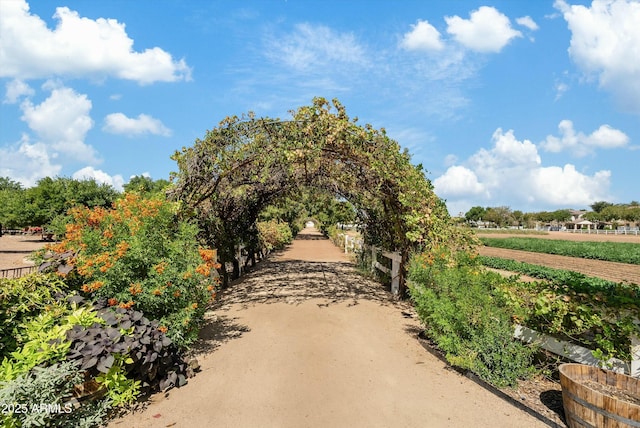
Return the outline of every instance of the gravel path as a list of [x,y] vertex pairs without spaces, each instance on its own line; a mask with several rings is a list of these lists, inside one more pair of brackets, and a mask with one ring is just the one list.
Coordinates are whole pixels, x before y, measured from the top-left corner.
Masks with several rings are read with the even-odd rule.
[[196,350],[202,370],[185,387],[153,396],[147,408],[112,422],[111,427],[467,427],[541,427],[546,425],[452,370],[422,347],[416,339],[420,326],[411,308],[403,302],[394,302],[382,287],[357,275],[352,265],[339,250],[315,231],[306,229],[288,250],[264,262],[223,293],[208,315],[208,322],[202,332],[202,341]]

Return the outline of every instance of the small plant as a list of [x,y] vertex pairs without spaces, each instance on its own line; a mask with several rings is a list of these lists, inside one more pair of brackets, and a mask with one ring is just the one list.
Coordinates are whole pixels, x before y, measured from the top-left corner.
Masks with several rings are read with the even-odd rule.
[[32,274],[19,278],[8,279],[4,278],[0,279],[0,358],[6,357],[18,347],[18,340],[21,336],[20,326],[44,311],[52,311],[56,303],[56,296],[60,296],[66,288],[62,281],[50,275]]
[[91,209],[79,207],[71,209],[64,240],[49,246],[40,254],[40,260],[63,277],[66,284],[86,297],[93,299],[105,298],[109,305],[125,308],[134,308],[145,313],[147,317],[157,320],[177,346],[186,347],[195,340],[208,303],[214,296],[218,285],[216,269],[220,267],[214,250],[199,248],[196,240],[197,226],[177,219],[177,204],[168,202],[158,196],[150,199],[143,198],[139,195],[126,193],[111,209],[97,208]]
[[34,367],[32,371],[22,374],[10,381],[0,382],[0,403],[7,407],[0,416],[3,426],[11,428],[16,427],[28,428],[45,426],[54,428],[79,427],[93,427],[101,425],[106,415],[110,404],[108,400],[81,403],[74,399],[73,394],[75,386],[83,381],[84,376],[75,363],[66,361],[46,367]]
[[95,381],[107,388],[107,393],[114,406],[121,406],[133,403],[140,392],[140,387],[141,383],[139,380],[129,379],[122,368],[126,364],[133,364],[133,359],[129,357],[125,357],[118,354],[112,354],[113,361],[107,373],[97,376]]
[[409,289],[419,315],[425,325],[426,333],[446,355],[447,360],[453,364],[473,371],[483,379],[497,386],[514,386],[517,381],[532,374],[533,349],[514,340],[511,319],[512,312],[508,304],[496,290],[496,284],[502,279],[497,275],[481,271],[473,259],[463,254],[455,254],[442,250],[416,256],[412,259],[409,270]]
[[[75,326],[66,334],[71,343],[67,358],[79,362],[79,367],[92,377],[96,376],[106,379],[111,379],[110,385],[122,376],[139,382],[135,387],[122,381],[120,385],[129,385],[132,389],[165,390],[171,387],[185,385],[187,375],[187,365],[183,360],[179,351],[172,342],[163,332],[157,321],[149,321],[142,312],[131,309],[105,307],[97,311],[104,323],[95,323],[90,326]],[[125,393],[116,387],[116,394],[122,397]],[[104,377],[111,372],[111,378]],[[122,400],[113,398],[115,402]]]

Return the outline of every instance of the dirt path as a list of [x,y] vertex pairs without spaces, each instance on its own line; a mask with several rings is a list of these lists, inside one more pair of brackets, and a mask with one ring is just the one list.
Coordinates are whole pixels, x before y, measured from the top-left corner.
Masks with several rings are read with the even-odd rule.
[[393,302],[380,286],[357,275],[352,266],[335,246],[313,231],[305,230],[287,251],[263,263],[224,293],[208,316],[208,323],[202,334],[203,340],[197,351],[202,371],[183,388],[171,390],[167,396],[156,394],[147,408],[112,422],[111,427],[464,427],[541,427],[546,425],[455,372],[423,348],[416,339],[419,324],[408,305]]
[[27,258],[32,252],[41,248],[47,243],[41,239],[41,235],[5,235],[0,238],[0,269],[9,269],[33,265]]
[[640,266],[636,265],[579,258],[523,251],[482,246],[478,249],[481,256],[499,257],[516,260],[522,262],[534,264],[560,269],[572,270],[583,274],[617,282],[621,282],[625,281],[636,284],[640,284]]

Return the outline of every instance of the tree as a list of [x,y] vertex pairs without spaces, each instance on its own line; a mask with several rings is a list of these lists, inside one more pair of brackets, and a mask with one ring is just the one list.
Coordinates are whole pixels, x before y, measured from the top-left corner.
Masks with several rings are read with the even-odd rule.
[[168,180],[162,179],[154,180],[149,177],[143,176],[135,176],[130,179],[129,183],[125,184],[124,187],[125,192],[136,192],[148,196],[164,192],[170,184]]
[[590,206],[594,212],[599,213],[608,206],[610,206],[614,204],[604,201],[597,201],[590,205]]
[[75,206],[96,207],[110,207],[120,194],[109,185],[97,183],[94,179],[79,180],[61,177],[54,178],[46,177],[39,180],[35,186],[25,190],[21,206],[13,208],[14,216],[19,219],[20,226],[37,226],[48,225],[58,216],[66,214],[69,209]]
[[465,215],[465,219],[469,222],[473,221],[475,222],[479,221],[483,218],[484,218],[486,213],[486,209],[480,206],[473,206]]
[[491,207],[487,208],[485,215],[485,220],[495,223],[498,227],[503,227],[511,223],[512,217],[511,208],[504,206],[499,207]]

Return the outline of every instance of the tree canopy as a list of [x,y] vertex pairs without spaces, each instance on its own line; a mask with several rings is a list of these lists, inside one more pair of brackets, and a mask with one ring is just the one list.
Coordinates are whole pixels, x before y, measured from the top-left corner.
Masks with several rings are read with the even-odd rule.
[[171,177],[175,184],[171,196],[181,202],[188,213],[198,219],[205,240],[220,251],[220,256],[232,258],[233,246],[240,242],[247,242],[255,232],[254,224],[263,209],[281,199],[299,197],[305,188],[319,189],[350,203],[354,208],[358,222],[362,225],[365,242],[401,252],[406,259],[411,249],[448,245],[463,247],[471,244],[471,239],[458,228],[454,227],[443,202],[435,193],[421,166],[412,165],[409,153],[387,135],[384,129],[376,130],[370,125],[359,126],[356,118],[350,120],[344,107],[336,99],[331,103],[322,98],[315,98],[312,105],[290,111],[292,119],[258,118],[252,113],[227,118],[193,145],[175,153],[173,157],[180,170]]

